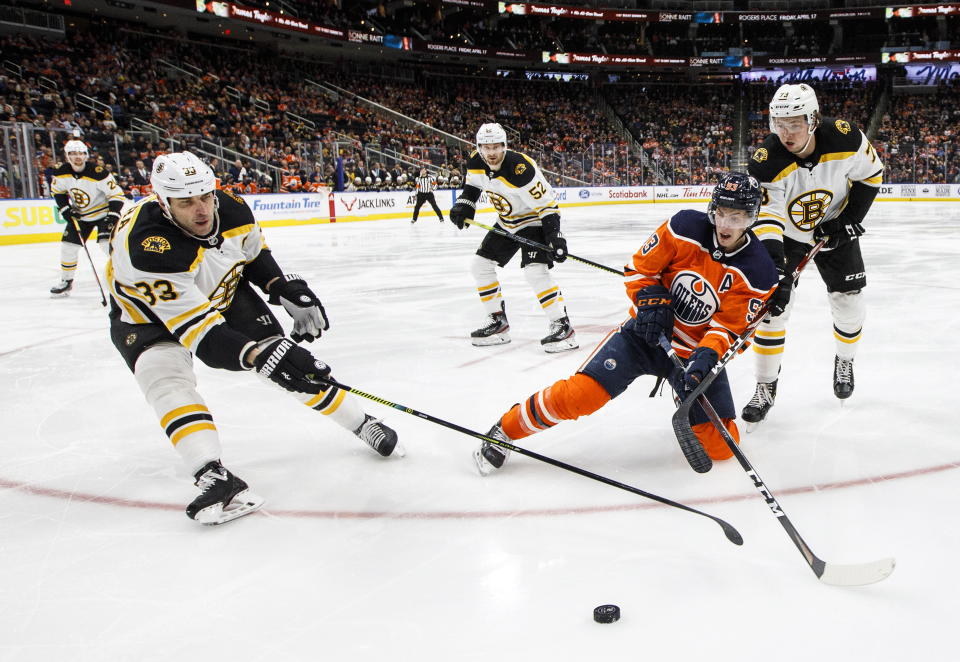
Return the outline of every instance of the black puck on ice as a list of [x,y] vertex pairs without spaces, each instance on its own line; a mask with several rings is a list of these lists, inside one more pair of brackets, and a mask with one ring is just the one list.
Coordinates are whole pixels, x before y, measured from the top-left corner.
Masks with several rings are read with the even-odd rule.
[[620,609],[617,605],[609,604],[599,606],[594,609],[593,616],[594,620],[599,623],[613,623],[620,619]]

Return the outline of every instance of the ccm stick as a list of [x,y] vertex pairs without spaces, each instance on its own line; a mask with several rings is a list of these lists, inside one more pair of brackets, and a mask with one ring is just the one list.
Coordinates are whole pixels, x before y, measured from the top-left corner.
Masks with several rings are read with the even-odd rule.
[[[771,511],[781,524],[816,576],[824,583],[836,586],[855,586],[871,584],[883,580],[891,574],[895,567],[895,558],[886,558],[867,563],[842,565],[825,562],[814,553],[803,539],[773,495],[729,433],[715,410],[707,398],[702,394],[694,398],[691,392],[683,402],[689,402],[695,400],[704,410],[710,421],[721,435],[741,466],[765,500]],[[661,334],[659,344],[677,368],[684,370],[683,363],[665,336]]]
[[734,544],[743,545],[743,537],[732,525],[717,517],[677,502],[546,456],[482,434],[461,426],[365,392],[328,378],[316,376],[312,378],[316,383],[338,388],[342,390],[428,421],[504,448],[579,475],[632,493],[657,502],[711,519],[721,527],[727,539]]

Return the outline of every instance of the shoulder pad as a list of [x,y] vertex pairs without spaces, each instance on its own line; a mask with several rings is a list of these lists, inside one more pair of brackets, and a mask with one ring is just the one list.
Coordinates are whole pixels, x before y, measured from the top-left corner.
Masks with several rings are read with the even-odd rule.
[[674,235],[692,240],[709,249],[710,245],[710,236],[713,230],[706,213],[689,209],[680,211],[673,215],[668,222],[668,227]]
[[775,264],[768,251],[756,236],[750,233],[750,240],[748,245],[742,250],[733,255],[728,265],[739,269],[750,286],[757,289],[766,290],[772,288],[778,281],[778,276]]
[[771,181],[788,166],[794,163],[794,158],[783,146],[775,134],[769,134],[755,151],[748,163],[748,173],[762,183]]
[[199,243],[185,236],[164,217],[158,203],[146,203],[139,211],[126,243],[129,251],[131,263],[137,270],[154,273],[175,273],[187,271],[197,258]]
[[530,183],[533,180],[536,173],[536,166],[533,160],[521,153],[511,150],[507,150],[498,174],[511,185],[516,187],[520,187]]
[[816,133],[817,137],[817,149],[822,152],[845,151],[856,151],[860,148],[862,139],[860,131],[856,125],[843,119],[824,117]]
[[482,159],[479,154],[479,152],[475,150],[471,154],[468,160],[467,165],[467,170],[486,170],[486,163]]
[[59,162],[58,163],[54,172],[54,176],[65,175],[70,174],[70,175],[74,174],[72,169],[68,162]]
[[215,193],[219,201],[218,213],[220,221],[220,233],[238,227],[255,223],[255,218],[251,210],[244,199],[228,191],[218,189]]

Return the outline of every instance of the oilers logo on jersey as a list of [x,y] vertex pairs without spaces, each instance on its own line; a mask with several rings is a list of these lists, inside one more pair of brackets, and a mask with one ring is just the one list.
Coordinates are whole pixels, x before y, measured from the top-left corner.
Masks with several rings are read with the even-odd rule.
[[691,271],[682,271],[676,274],[671,285],[671,292],[675,317],[686,325],[697,326],[708,322],[719,307],[719,297],[708,281],[695,272]]
[[816,189],[805,192],[791,201],[787,207],[788,214],[791,221],[797,228],[803,231],[811,231],[825,216],[834,196],[831,191],[824,189]]

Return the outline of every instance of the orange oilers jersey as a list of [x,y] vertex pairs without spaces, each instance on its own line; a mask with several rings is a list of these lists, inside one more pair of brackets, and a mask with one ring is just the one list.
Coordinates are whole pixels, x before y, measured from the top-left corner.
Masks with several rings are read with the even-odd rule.
[[[752,232],[747,232],[745,245],[730,253],[725,253],[716,243],[714,228],[706,213],[683,209],[659,227],[648,239],[625,267],[625,283],[627,294],[634,305],[640,289],[652,285],[661,285],[670,291],[675,319],[672,343],[679,356],[687,357],[697,345],[713,348],[721,356],[754,319],[757,312],[772,292],[778,281],[776,268],[767,251]],[[636,317],[635,305],[630,311],[631,316]]]

